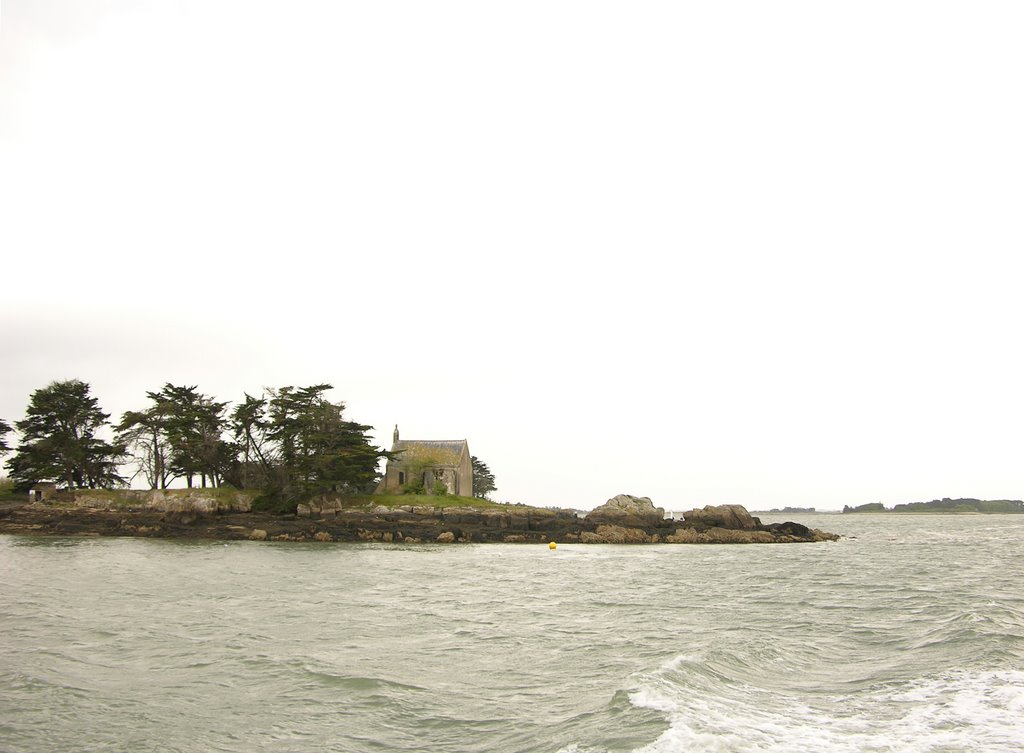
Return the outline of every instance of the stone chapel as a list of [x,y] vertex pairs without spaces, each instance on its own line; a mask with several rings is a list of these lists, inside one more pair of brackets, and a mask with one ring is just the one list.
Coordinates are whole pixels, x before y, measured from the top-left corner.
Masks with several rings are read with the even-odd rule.
[[378,486],[377,493],[399,494],[406,484],[422,483],[424,494],[433,494],[437,484],[441,484],[452,495],[471,497],[473,493],[472,463],[467,440],[400,440],[397,424],[394,429],[392,451],[397,459],[388,460],[384,477]]

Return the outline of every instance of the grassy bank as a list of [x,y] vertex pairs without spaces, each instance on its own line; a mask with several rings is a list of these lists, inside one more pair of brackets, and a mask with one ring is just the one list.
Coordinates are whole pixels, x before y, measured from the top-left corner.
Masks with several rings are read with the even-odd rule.
[[507,508],[508,506],[477,498],[449,495],[417,495],[413,494],[387,495],[360,495],[346,496],[342,498],[345,505],[354,507],[373,506],[397,507],[406,506],[460,507],[471,507],[480,509],[493,508]]
[[9,479],[5,477],[0,477],[0,503],[17,502],[23,501],[27,496],[20,493],[15,493],[13,487],[13,482]]
[[[227,505],[241,498],[247,498],[250,502],[264,494],[262,490],[249,489],[241,490],[231,487],[152,490],[120,489],[76,489],[73,494],[76,506],[110,509],[128,509],[143,506],[150,496],[157,493],[167,498],[179,498],[200,497],[217,500]],[[505,508],[509,506],[477,498],[449,495],[418,495],[410,494],[388,495],[348,495],[326,494],[321,497],[339,500],[344,508],[370,508],[378,506],[393,508],[405,506],[458,507],[471,507],[480,509]],[[27,494],[13,491],[12,484],[0,484],[0,502],[28,502]],[[60,506],[62,501],[71,501],[67,493],[61,493],[52,500],[53,506]]]

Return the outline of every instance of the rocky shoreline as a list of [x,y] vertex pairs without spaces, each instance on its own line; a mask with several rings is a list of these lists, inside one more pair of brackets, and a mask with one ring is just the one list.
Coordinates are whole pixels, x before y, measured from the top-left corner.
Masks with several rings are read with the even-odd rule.
[[125,536],[150,538],[308,542],[474,543],[493,542],[516,543],[587,543],[640,544],[804,543],[837,540],[838,536],[792,522],[764,525],[739,505],[711,506],[685,513],[683,520],[665,519],[663,509],[654,507],[649,499],[620,494],[581,518],[573,512],[523,506],[473,507],[412,506],[347,508],[322,502],[299,506],[299,514],[282,516],[249,511],[220,503],[211,504],[198,494],[193,497],[138,507],[115,509],[77,504],[10,503],[0,509],[0,533],[27,535]]

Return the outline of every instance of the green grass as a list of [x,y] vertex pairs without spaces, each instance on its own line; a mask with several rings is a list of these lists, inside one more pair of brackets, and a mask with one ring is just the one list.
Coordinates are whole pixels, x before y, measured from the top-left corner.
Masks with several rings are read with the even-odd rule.
[[[394,508],[404,506],[459,507],[486,509],[506,509],[510,506],[477,498],[449,495],[404,494],[394,495],[367,494],[363,495],[345,495],[341,497],[344,507],[368,507],[382,506]],[[78,489],[73,492],[79,505],[117,509],[142,506],[151,490],[111,489]],[[226,501],[241,495],[254,499],[264,495],[264,491],[252,489],[240,490],[230,487],[197,489],[173,489],[161,490],[163,494],[173,497],[194,494]],[[27,494],[12,492],[10,483],[0,478],[0,501],[27,501]],[[268,513],[276,511],[270,499],[270,506],[257,504],[253,509],[267,508]],[[294,506],[292,502],[287,505],[289,509]]]
[[196,494],[217,499],[231,499],[239,495],[254,497],[262,493],[261,490],[253,489],[239,489],[229,486],[216,487],[218,488],[206,487],[208,488],[194,487],[191,489],[169,489],[163,490],[163,493],[174,496],[186,496],[190,494]]
[[27,501],[27,494],[14,491],[14,482],[6,477],[0,477],[0,502],[4,502]]
[[508,506],[477,498],[449,495],[419,495],[409,494],[393,495],[375,494],[373,495],[353,495],[344,497],[344,505],[353,507],[366,506],[379,506],[394,507],[409,506],[458,507],[491,508],[504,508]]
[[216,489],[209,487],[202,489],[197,487],[193,489],[165,489],[161,490],[139,489],[75,489],[75,496],[80,498],[89,499],[90,497],[100,499],[109,499],[119,497],[130,499],[150,494],[154,491],[158,491],[170,497],[186,497],[190,494],[195,494],[216,499],[231,499],[239,495],[254,497],[260,493],[254,489],[235,489],[231,487],[220,487]]

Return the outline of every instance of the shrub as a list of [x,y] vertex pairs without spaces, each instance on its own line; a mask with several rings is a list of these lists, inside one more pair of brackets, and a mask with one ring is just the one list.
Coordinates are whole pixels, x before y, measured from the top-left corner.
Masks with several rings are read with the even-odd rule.
[[402,485],[402,492],[405,494],[419,495],[424,493],[425,488],[422,480],[415,480]]
[[253,500],[251,509],[255,512],[263,512],[275,514],[296,514],[297,502],[292,499],[286,498],[284,494],[279,491],[270,491],[257,497]]

